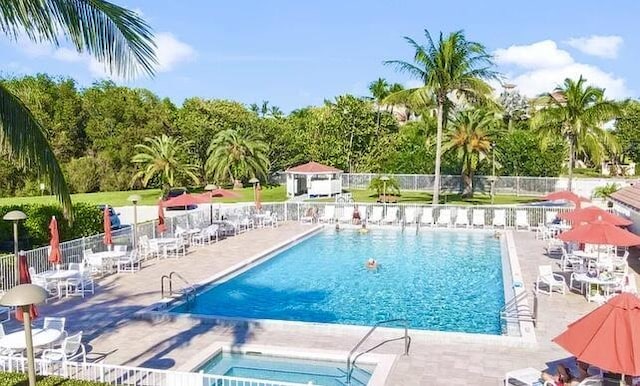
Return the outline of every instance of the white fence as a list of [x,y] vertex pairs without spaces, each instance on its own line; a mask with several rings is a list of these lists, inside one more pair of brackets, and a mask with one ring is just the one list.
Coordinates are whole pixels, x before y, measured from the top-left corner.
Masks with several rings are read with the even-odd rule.
[[[180,372],[164,370],[113,365],[101,363],[65,362],[54,362],[36,359],[35,366],[37,375],[52,375],[79,380],[101,382],[113,385],[142,386],[302,386],[307,384],[292,383],[215,375],[200,373]],[[0,356],[0,371],[25,373],[27,367],[26,358]]]

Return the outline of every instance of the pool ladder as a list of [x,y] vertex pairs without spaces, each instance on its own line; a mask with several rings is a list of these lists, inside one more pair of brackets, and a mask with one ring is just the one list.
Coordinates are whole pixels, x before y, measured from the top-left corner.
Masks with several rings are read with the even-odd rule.
[[535,328],[536,327],[538,307],[538,301],[537,296],[533,295],[533,309],[521,303],[528,298],[528,294],[525,290],[510,299],[500,311],[500,319],[506,323],[513,322],[532,322]]
[[[172,270],[168,275],[163,275],[161,278],[161,296],[163,300],[166,297],[172,297],[176,294],[185,296],[187,304],[190,304],[195,298],[196,288],[180,274]],[[174,277],[179,279],[185,286],[181,289],[174,292],[173,287],[173,283]],[[168,291],[165,290],[165,283],[168,283]],[[168,294],[165,297],[165,292]]]
[[[347,360],[346,382],[347,386],[351,384],[352,376],[357,359],[361,356],[372,351],[381,346],[387,343],[399,340],[404,340],[404,355],[409,355],[409,351],[411,342],[411,338],[408,334],[408,319],[391,319],[377,322],[353,348],[349,353]],[[378,327],[385,324],[395,323],[397,322],[402,322],[404,327],[404,334],[400,337],[385,340],[378,344],[366,350],[354,355],[358,349],[372,334]]]

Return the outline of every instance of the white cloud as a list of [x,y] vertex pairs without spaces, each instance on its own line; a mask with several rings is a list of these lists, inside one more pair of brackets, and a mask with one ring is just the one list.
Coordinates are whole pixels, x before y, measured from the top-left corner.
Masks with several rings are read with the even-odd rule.
[[495,60],[497,64],[508,65],[513,65],[525,68],[543,68],[565,66],[573,63],[573,59],[569,53],[558,48],[557,44],[551,40],[546,40],[527,45],[513,45],[505,49],[499,49],[494,52]]
[[532,97],[550,91],[563,83],[565,78],[577,79],[581,75],[586,79],[588,84],[606,89],[605,94],[611,98],[621,98],[628,97],[631,93],[626,84],[625,79],[603,70],[595,65],[576,62],[569,52],[560,49],[554,41],[546,40],[528,45],[515,45],[505,49],[499,49],[494,52],[496,63],[502,66],[501,70],[507,73],[506,82],[516,84],[522,94]]
[[617,57],[619,50],[623,43],[623,37],[613,35],[607,36],[591,35],[593,36],[585,37],[571,38],[566,43],[570,46],[577,49],[582,52],[591,55],[604,58],[613,59]]
[[193,60],[196,56],[196,51],[189,45],[179,40],[170,33],[164,32],[166,33],[159,33],[155,35],[155,41],[157,45],[156,54],[158,62],[157,71],[160,72],[166,72],[172,70],[177,64]]
[[84,59],[82,55],[75,50],[69,48],[63,47],[57,49],[53,51],[52,55],[55,59],[66,62],[79,62]]

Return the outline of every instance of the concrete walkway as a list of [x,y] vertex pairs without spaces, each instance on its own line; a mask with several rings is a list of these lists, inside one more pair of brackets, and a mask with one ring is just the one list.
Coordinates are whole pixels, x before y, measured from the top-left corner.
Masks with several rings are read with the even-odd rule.
[[[97,294],[88,298],[63,300],[41,308],[41,314],[66,316],[69,331],[84,330],[90,351],[90,359],[115,364],[123,364],[166,369],[180,369],[197,355],[201,354],[215,341],[231,342],[235,345],[254,344],[340,351],[348,352],[363,335],[362,330],[337,326],[301,326],[286,328],[254,322],[236,323],[215,323],[183,318],[175,320],[136,320],[131,318],[132,313],[160,300],[160,275],[176,270],[191,282],[197,282],[310,229],[309,225],[287,223],[275,229],[267,228],[248,232],[213,245],[197,249],[183,258],[153,262],[137,273],[112,275],[100,281]],[[543,369],[549,361],[565,358],[568,354],[549,340],[563,331],[566,325],[596,307],[579,294],[569,293],[565,295],[539,296],[538,346],[533,348],[517,348],[470,338],[447,343],[422,336],[414,336],[410,356],[400,356],[403,351],[402,343],[398,342],[383,346],[378,351],[399,356],[387,382],[390,385],[500,385],[506,371],[530,366]],[[535,240],[532,232],[519,232],[514,235],[526,288],[532,290],[539,264],[552,264],[558,269],[557,263],[543,254],[543,241]],[[376,334],[371,341],[371,345],[383,337]]]

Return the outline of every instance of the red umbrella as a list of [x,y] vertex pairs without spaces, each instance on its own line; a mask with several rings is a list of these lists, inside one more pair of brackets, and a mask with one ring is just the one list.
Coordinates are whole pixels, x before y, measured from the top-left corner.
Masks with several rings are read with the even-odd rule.
[[[30,284],[31,280],[26,254],[24,251],[19,251],[19,284]],[[39,315],[35,306],[36,305],[31,305],[29,312],[32,321],[34,319]],[[23,314],[22,307],[17,307],[15,311],[16,320],[23,321]]]
[[160,200],[158,204],[158,222],[157,229],[158,233],[163,233],[166,231],[165,218],[163,208],[163,202]]
[[104,244],[107,245],[112,245],[113,243],[111,231],[111,221],[110,217],[109,208],[106,204],[105,206],[103,216],[104,239]]
[[624,247],[640,245],[640,237],[624,229],[618,227],[600,219],[590,223],[584,223],[570,230],[561,233],[558,238],[564,241],[571,241],[583,243],[620,246]]
[[553,339],[553,341],[577,357],[577,359],[605,370],[621,374],[636,376],[640,376],[640,334],[637,329],[640,324],[640,299],[631,293],[623,293],[611,299],[606,303],[585,316],[569,325],[565,332]]
[[218,188],[202,194],[202,196],[206,196],[210,199],[215,197],[230,198],[239,198],[242,196],[241,195],[237,193],[230,190],[229,190]]
[[53,215],[49,227],[51,236],[50,245],[49,257],[48,258],[49,262],[55,265],[61,264],[62,255],[60,249],[59,235],[57,221]]
[[256,186],[255,199],[255,205],[257,210],[260,211],[262,207],[261,200],[261,190],[262,190],[260,185],[259,182]]
[[169,199],[163,202],[163,207],[185,207],[197,204],[206,203],[210,202],[210,197],[205,197],[202,195],[194,195],[187,193],[185,193],[178,196]]
[[558,214],[558,217],[576,224],[582,222],[592,222],[599,219],[617,226],[628,226],[632,224],[632,221],[613,214],[595,206],[584,208],[578,208],[572,211]]
[[581,207],[581,201],[589,201],[588,199],[581,197],[574,193],[570,191],[556,191],[545,196],[541,199],[548,201],[564,200],[573,202],[577,209]]

